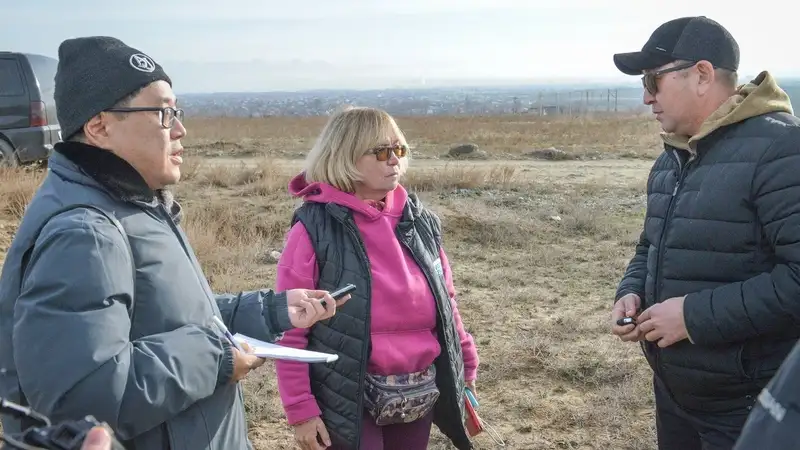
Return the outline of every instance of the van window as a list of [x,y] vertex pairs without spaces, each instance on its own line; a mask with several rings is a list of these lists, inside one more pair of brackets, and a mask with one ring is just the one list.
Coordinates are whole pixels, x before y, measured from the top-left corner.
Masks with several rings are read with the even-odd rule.
[[25,90],[19,66],[16,59],[0,58],[0,96],[20,96],[25,95]]
[[52,58],[40,55],[32,54],[25,54],[39,83],[41,91],[49,92],[51,96],[54,89],[54,80],[57,69],[58,61]]

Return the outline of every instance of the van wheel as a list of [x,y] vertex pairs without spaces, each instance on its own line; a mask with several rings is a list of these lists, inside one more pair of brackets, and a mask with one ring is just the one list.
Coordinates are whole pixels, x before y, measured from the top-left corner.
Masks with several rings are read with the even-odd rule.
[[14,167],[18,166],[18,159],[12,146],[5,141],[0,138],[0,167]]

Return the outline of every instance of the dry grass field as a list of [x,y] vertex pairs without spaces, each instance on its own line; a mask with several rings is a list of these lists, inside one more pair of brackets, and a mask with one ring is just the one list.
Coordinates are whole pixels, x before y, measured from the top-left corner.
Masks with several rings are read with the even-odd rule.
[[[500,433],[509,449],[602,449],[637,450],[654,448],[654,427],[649,370],[636,345],[621,343],[610,335],[610,313],[615,287],[632,252],[643,218],[645,204],[644,185],[650,164],[659,151],[656,125],[650,118],[613,116],[577,119],[513,117],[401,117],[397,119],[414,149],[410,173],[403,183],[441,216],[445,230],[445,245],[453,267],[460,309],[467,328],[477,340],[481,362],[478,386],[481,413]],[[214,289],[221,292],[273,285],[276,264],[269,254],[280,249],[296,201],[287,195],[286,186],[326,119],[277,117],[258,119],[195,119],[188,121],[187,155],[183,180],[174,191],[186,210],[185,226]],[[271,362],[245,380],[251,435],[258,450],[294,449],[291,431],[284,421]],[[5,251],[24,207],[44,174],[39,170],[5,170],[0,176],[0,250]],[[482,161],[455,161],[441,157],[453,144],[476,142],[489,156]],[[527,151],[551,146],[565,151],[559,161],[539,160],[524,156]],[[499,448],[484,434],[475,440],[478,449]],[[450,448],[435,430],[431,449]]]

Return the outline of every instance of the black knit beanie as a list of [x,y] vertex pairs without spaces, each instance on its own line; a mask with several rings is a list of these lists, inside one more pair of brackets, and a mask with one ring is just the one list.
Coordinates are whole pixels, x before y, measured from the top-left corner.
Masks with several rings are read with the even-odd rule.
[[119,101],[137,90],[157,80],[163,80],[172,85],[171,81],[160,65],[147,55],[115,38],[102,36],[92,36],[65,40],[60,44],[58,54],[59,58],[57,71],[55,77],[55,90],[54,95],[58,120],[65,140],[82,129],[83,125],[97,114],[111,107]]

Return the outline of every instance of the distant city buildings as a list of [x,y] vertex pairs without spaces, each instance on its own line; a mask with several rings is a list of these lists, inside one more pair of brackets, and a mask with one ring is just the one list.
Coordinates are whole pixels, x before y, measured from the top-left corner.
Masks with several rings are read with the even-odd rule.
[[[561,86],[458,88],[401,89],[381,90],[326,90],[297,92],[182,94],[179,101],[189,116],[263,117],[268,116],[315,116],[326,115],[344,104],[379,107],[397,116],[422,115],[490,115],[513,114],[538,115],[565,115],[576,116],[599,112],[614,113],[648,112],[650,108],[642,104],[642,87]],[[800,82],[792,81],[781,85],[790,97],[800,96]]]
[[321,91],[270,93],[241,93],[185,94],[180,96],[180,104],[190,116],[203,116],[263,117],[268,116],[313,116],[326,115],[343,105],[349,104],[378,107],[398,116],[419,115],[480,115],[525,114],[543,115],[564,114],[580,115],[590,112],[628,112],[641,106],[641,89],[610,89],[606,88],[556,91],[535,90],[528,88],[476,88],[472,89],[454,88],[448,89],[345,91]]

